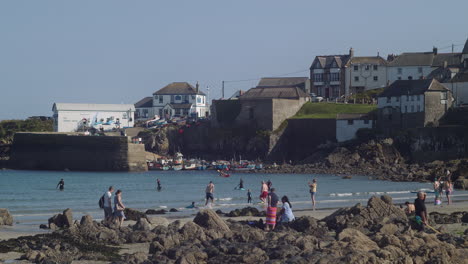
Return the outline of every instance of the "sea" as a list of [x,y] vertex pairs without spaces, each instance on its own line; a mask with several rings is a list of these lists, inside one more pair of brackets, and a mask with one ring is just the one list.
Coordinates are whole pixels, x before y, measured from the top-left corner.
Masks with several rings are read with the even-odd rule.
[[[72,209],[74,217],[77,221],[84,215],[89,214],[95,219],[103,219],[103,212],[98,205],[98,200],[112,184],[115,190],[122,189],[122,200],[126,207],[144,211],[148,209],[176,209],[180,212],[168,212],[165,217],[181,217],[194,215],[201,208],[205,208],[205,188],[211,180],[215,185],[215,201],[212,209],[228,212],[234,209],[249,206],[247,202],[247,189],[251,190],[254,203],[249,205],[262,209],[263,205],[259,203],[261,181],[271,181],[279,197],[286,195],[292,203],[293,210],[312,209],[308,182],[317,179],[317,209],[352,206],[358,203],[365,205],[368,199],[373,196],[390,195],[396,204],[408,201],[414,201],[416,194],[411,192],[422,190],[430,192],[433,186],[429,183],[380,181],[366,176],[354,176],[350,179],[344,179],[340,176],[319,174],[282,174],[240,173],[232,172],[229,178],[220,177],[216,171],[152,171],[136,173],[122,172],[82,172],[50,171],[26,171],[4,170],[0,173],[0,208],[7,208],[14,217],[15,227],[20,229],[37,230],[40,224],[47,224],[48,218],[68,208]],[[453,200],[468,200],[468,191],[455,191]],[[63,192],[56,188],[60,179],[64,179],[65,187]],[[243,178],[245,190],[237,190],[236,187]],[[193,202],[200,208],[191,209],[185,208]],[[157,178],[161,180],[162,190],[157,190]],[[429,193],[429,200],[433,198],[434,194]]]

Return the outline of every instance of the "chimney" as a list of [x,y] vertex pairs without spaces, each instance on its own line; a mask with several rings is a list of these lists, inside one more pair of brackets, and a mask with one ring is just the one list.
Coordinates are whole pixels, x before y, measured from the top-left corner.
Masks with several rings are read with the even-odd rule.
[[196,87],[196,91],[198,94],[199,90],[199,84],[197,80]]
[[380,57],[380,55],[378,51],[377,53],[377,57]]
[[354,49],[351,47],[349,51],[349,55],[351,58],[354,57]]
[[434,45],[433,50],[434,55],[437,55],[438,51],[437,46],[436,48]]

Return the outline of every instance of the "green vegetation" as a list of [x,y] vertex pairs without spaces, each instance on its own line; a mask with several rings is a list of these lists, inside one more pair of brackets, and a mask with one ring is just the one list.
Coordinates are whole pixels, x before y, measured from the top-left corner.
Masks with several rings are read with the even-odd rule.
[[13,139],[14,134],[17,132],[49,132],[53,131],[53,121],[51,120],[29,119],[24,120],[8,120],[0,121],[0,142],[11,143]]
[[376,99],[378,95],[384,91],[384,88],[378,88],[376,89],[368,90],[364,92],[354,94],[349,97],[350,102],[351,101],[355,99],[356,99],[356,102],[372,102],[372,99]]
[[354,104],[332,103],[326,103],[324,102],[320,103],[316,103],[308,102],[302,106],[302,108],[291,118],[296,119],[310,118],[323,119],[335,119],[337,114],[342,113],[368,113],[375,110],[377,107],[376,105],[360,104]]

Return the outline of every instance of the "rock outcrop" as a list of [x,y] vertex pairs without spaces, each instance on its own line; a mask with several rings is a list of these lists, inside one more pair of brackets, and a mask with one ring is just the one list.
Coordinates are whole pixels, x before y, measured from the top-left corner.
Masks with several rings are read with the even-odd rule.
[[0,208],[0,226],[3,225],[13,225],[13,218],[12,216],[7,209],[3,208]]

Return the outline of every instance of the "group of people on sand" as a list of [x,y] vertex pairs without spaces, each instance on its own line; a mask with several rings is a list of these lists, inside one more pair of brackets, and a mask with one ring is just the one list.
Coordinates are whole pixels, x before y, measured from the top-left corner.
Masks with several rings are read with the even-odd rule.
[[103,206],[104,212],[104,220],[108,220],[117,219],[119,224],[119,227],[122,226],[123,222],[125,218],[124,209],[125,211],[125,206],[122,201],[122,191],[118,189],[115,193],[114,198],[114,206],[112,206],[112,194],[114,190],[113,186],[110,186],[103,196],[104,198],[104,202]]
[[441,205],[444,191],[447,199],[447,204],[449,205],[452,203],[451,198],[451,196],[453,192],[453,184],[451,181],[450,172],[451,171],[447,170],[447,176],[445,181],[442,181],[442,177],[438,177],[440,178],[435,177],[433,185],[435,195],[434,204],[437,205]]

